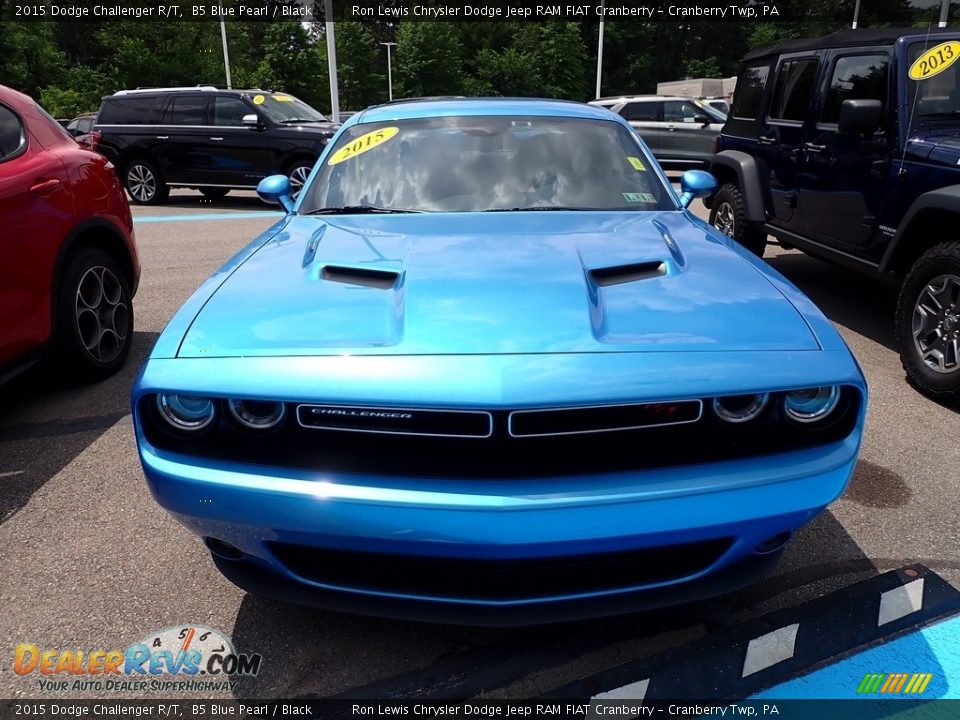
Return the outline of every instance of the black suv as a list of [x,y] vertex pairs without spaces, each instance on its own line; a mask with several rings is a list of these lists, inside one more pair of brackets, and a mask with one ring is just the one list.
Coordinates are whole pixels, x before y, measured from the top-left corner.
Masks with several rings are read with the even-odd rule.
[[894,328],[902,363],[910,378],[924,391],[945,400],[960,400],[960,42],[960,29],[929,30],[887,28],[838,32],[819,39],[790,41],[772,49],[752,52],[745,57],[728,120],[723,129],[711,167],[721,186],[706,202],[713,225],[761,256],[769,233],[784,245],[899,285],[900,291]]
[[103,99],[94,128],[100,134],[96,148],[112,161],[134,203],[155,204],[165,201],[172,186],[196,188],[209,198],[221,198],[232,189],[254,189],[262,178],[281,172],[288,175],[295,190],[302,185],[319,155],[337,127],[316,110],[289,94],[260,90],[229,90],[205,86],[185,88],[123,90]]

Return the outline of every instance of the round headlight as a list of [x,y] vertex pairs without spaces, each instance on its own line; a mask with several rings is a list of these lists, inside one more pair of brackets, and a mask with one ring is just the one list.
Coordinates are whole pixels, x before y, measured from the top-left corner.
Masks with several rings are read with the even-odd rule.
[[748,422],[758,417],[768,405],[769,399],[769,393],[759,393],[755,394],[749,394],[714,398],[712,405],[714,414],[723,421],[736,424]]
[[213,401],[209,398],[186,395],[161,393],[157,397],[157,406],[161,416],[170,425],[177,430],[191,432],[202,430],[211,424],[215,415],[215,406]]
[[822,420],[831,414],[839,405],[840,395],[839,386],[825,386],[822,387],[791,391],[784,396],[784,410],[788,418],[800,423],[812,423]]
[[231,416],[243,427],[253,430],[267,430],[275,427],[283,421],[286,411],[284,403],[276,401],[230,399],[227,404]]

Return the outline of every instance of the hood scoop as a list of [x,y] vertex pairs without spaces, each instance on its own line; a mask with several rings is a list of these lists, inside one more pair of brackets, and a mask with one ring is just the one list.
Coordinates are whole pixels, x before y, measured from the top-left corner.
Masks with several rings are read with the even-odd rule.
[[328,281],[387,290],[395,287],[400,276],[397,272],[345,266],[325,265],[321,271],[321,278]]
[[666,262],[659,260],[649,261],[593,269],[588,271],[591,279],[598,287],[606,287],[659,277],[667,274]]

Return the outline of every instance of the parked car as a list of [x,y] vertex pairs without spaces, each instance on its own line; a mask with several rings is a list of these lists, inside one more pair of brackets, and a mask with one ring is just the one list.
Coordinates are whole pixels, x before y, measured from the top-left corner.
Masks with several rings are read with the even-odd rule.
[[710,167],[722,184],[718,193],[706,199],[711,223],[758,255],[763,253],[768,233],[785,245],[899,286],[895,333],[902,364],[911,380],[926,393],[945,400],[960,400],[960,235],[956,232],[960,219],[960,30],[881,29],[841,32],[811,40],[797,40],[746,55],[731,114],[720,138],[720,151]]
[[286,93],[257,90],[226,90],[208,86],[200,87],[126,90],[104,98],[94,127],[101,133],[97,148],[114,163],[133,202],[141,204],[164,203],[172,187],[196,188],[209,198],[222,198],[232,189],[254,189],[259,181],[270,174],[285,173],[295,188],[300,188],[337,126],[304,102]]
[[132,390],[136,439],[148,484],[158,502],[205,541],[219,570],[242,588],[288,600],[359,612],[489,624],[526,623],[635,610],[722,593],[744,585],[769,570],[792,535],[841,493],[855,468],[867,394],[861,371],[833,326],[783,277],[684,208],[716,184],[703,170],[685,173],[680,198],[626,121],[600,108],[564,101],[463,99],[394,103],[352,116],[321,156],[316,173],[294,203],[286,175],[262,181],[260,196],[280,203],[288,213],[205,282],[166,325]]
[[70,121],[65,128],[69,134],[82,144],[92,145],[90,138],[96,116],[95,112],[78,116]]
[[589,103],[605,107],[625,118],[644,140],[657,160],[667,169],[707,167],[716,149],[716,140],[727,117],[703,101],[686,97],[652,96],[639,95],[594,100]]
[[78,146],[71,136],[29,97],[0,85],[0,307],[0,382],[52,353],[66,373],[88,379],[102,378],[121,367],[130,349],[133,333],[133,299],[140,273],[130,208],[111,166],[103,156]]

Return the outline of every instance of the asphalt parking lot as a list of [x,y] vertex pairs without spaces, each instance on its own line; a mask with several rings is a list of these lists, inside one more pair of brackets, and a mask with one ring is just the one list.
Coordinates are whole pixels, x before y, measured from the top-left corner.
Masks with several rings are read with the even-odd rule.
[[13,673],[13,645],[27,642],[51,649],[110,649],[124,647],[159,628],[196,622],[223,630],[241,651],[263,654],[262,673],[231,690],[238,699],[304,696],[530,697],[630,660],[657,654],[777,609],[789,608],[889,569],[920,562],[960,588],[960,448],[958,411],[927,400],[907,385],[894,346],[892,327],[895,291],[774,245],[768,249],[768,261],[803,289],[837,325],[864,369],[871,391],[865,442],[857,471],[845,495],[793,541],[775,573],[755,586],[719,600],[656,613],[546,628],[498,630],[418,624],[336,614],[249,597],[219,576],[199,540],[175,523],[152,500],[143,481],[129,419],[128,396],[133,377],[168,318],[210,272],[278,218],[250,193],[236,193],[214,204],[191,192],[177,192],[163,208],[134,208],[143,275],[136,301],[135,345],[126,367],[118,376],[97,385],[74,389],[37,370],[0,389],[0,654],[0,697],[47,697],[35,680]]

